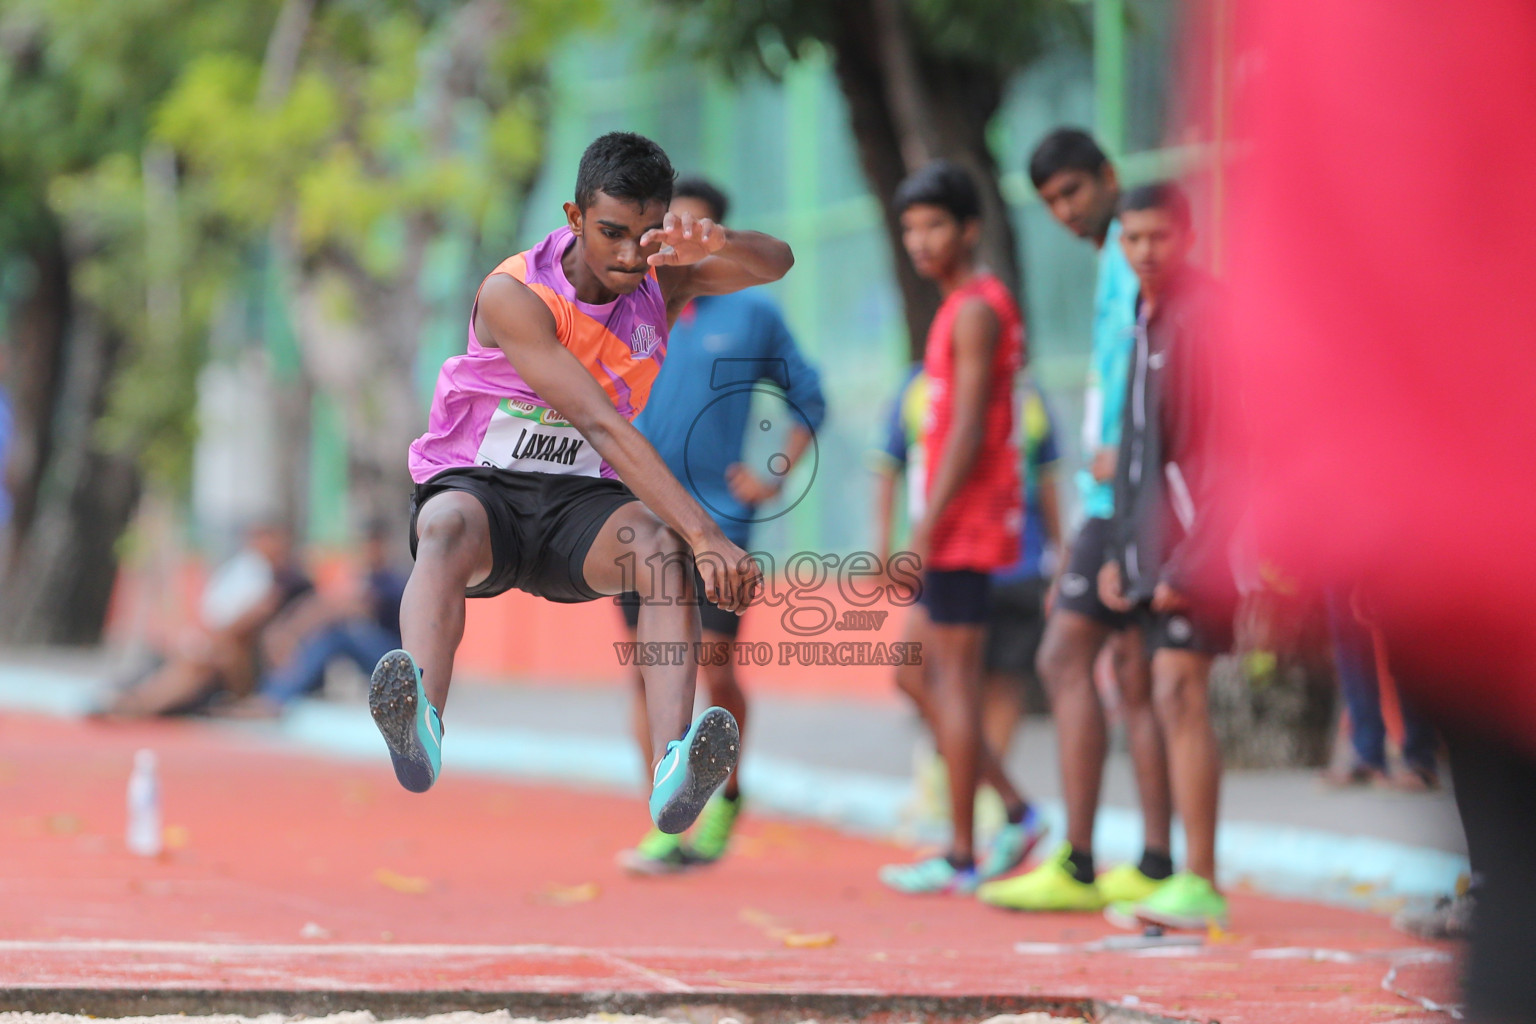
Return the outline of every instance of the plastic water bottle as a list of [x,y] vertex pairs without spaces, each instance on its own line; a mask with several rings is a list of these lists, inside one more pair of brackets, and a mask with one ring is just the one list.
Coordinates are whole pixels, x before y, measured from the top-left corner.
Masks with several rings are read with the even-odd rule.
[[126,843],[130,852],[145,857],[156,857],[162,850],[161,808],[156,755],[151,749],[141,749],[136,753],[127,791],[127,818]]

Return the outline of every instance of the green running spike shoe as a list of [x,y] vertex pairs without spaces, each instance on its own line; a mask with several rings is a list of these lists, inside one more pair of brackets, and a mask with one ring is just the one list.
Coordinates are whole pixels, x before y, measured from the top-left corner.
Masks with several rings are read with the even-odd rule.
[[720,860],[727,851],[734,828],[741,812],[742,800],[739,794],[733,799],[721,795],[709,801],[699,819],[698,824],[690,838],[688,853],[699,862],[710,863]]
[[410,654],[403,650],[396,650],[383,655],[372,674],[369,693],[370,712],[388,747],[398,781],[407,790],[420,793],[430,789],[440,772],[441,744],[443,729],[438,713],[428,700],[421,682],[421,674]]
[[681,741],[671,741],[655,770],[649,807],[653,821],[661,832],[672,834],[682,833],[692,825],[715,790],[723,784],[736,765],[740,746],[739,729],[733,716],[721,707],[710,707],[695,721]]
[[1135,905],[1133,913],[1139,921],[1181,930],[1207,930],[1212,924],[1225,929],[1228,921],[1228,901],[1205,879],[1192,873],[1184,872],[1171,876],[1149,897]]
[[651,876],[673,874],[685,871],[696,863],[685,848],[680,837],[653,829],[633,848],[622,851],[617,858],[620,866],[634,874]]

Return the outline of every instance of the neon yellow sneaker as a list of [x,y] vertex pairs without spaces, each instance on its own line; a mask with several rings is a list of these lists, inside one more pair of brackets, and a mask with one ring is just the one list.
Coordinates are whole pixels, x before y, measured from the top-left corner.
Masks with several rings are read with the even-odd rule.
[[617,859],[620,866],[631,873],[643,875],[661,875],[678,873],[687,869],[695,863],[684,846],[681,836],[666,833],[654,828],[634,848],[621,851]]
[[977,896],[982,902],[1008,909],[1036,912],[1092,912],[1102,910],[1105,902],[1096,885],[1077,881],[1067,864],[1071,849],[1070,844],[1063,843],[1049,859],[1025,874],[984,884],[978,890]]
[[1150,896],[1134,907],[1134,916],[1141,922],[1159,924],[1169,928],[1191,930],[1206,930],[1212,923],[1225,929],[1228,919],[1228,901],[1205,878],[1184,871],[1172,876]]
[[706,806],[700,817],[691,837],[688,851],[693,859],[701,863],[711,863],[722,858],[727,851],[732,834],[742,808],[742,800],[739,792],[734,800],[718,794]]
[[1156,880],[1146,876],[1136,864],[1124,863],[1099,875],[1096,884],[1104,900],[1109,904],[1126,903],[1136,904],[1148,899],[1161,885],[1163,880]]

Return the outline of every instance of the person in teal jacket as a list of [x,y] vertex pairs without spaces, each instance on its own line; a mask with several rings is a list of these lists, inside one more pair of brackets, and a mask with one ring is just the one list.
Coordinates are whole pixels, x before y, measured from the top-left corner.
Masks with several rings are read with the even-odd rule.
[[[1099,251],[1091,362],[1085,398],[1084,468],[1077,476],[1086,517],[1049,597],[1047,621],[1037,660],[1037,672],[1051,698],[1057,733],[1067,825],[1066,842],[1034,871],[982,887],[982,900],[1014,909],[1046,912],[1099,910],[1109,903],[1143,901],[1172,871],[1170,848],[1170,799],[1166,755],[1153,711],[1147,657],[1140,631],[1129,617],[1107,608],[1099,598],[1095,580],[1104,561],[1114,507],[1113,479],[1134,331],[1138,282],[1122,251],[1115,212],[1121,191],[1115,168],[1091,136],[1077,128],[1059,128],[1043,138],[1032,155],[1027,169],[1040,198],[1055,219]],[[1145,844],[1142,860],[1096,875],[1092,852],[1093,832],[1107,750],[1106,716],[1094,679],[1094,664],[1107,646],[1113,663],[1143,812]]]

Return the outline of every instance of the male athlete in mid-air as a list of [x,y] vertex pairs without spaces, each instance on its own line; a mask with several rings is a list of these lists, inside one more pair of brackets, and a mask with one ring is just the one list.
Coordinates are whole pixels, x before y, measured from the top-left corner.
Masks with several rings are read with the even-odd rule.
[[579,602],[632,590],[642,595],[638,640],[686,644],[680,664],[647,666],[644,679],[654,758],[650,811],[657,827],[671,834],[685,830],[736,765],[739,730],[729,711],[710,707],[691,726],[700,620],[693,580],[696,564],[707,600],[731,612],[744,609],[761,583],[761,571],[686,492],[630,421],[645,405],[665,355],[669,328],[690,299],[779,280],[793,264],[790,248],[778,239],[668,212],[675,174],[665,152],[645,137],[615,131],[592,142],[579,164],[574,200],[564,205],[567,223],[529,250],[504,260],[483,282],[472,309],[466,353],[447,359],[438,378],[427,431],[409,449],[414,489],[411,540],[416,561],[401,604],[402,649],[381,658],[370,683],[370,706],[404,788],[420,793],[431,787],[440,772],[441,718],[464,625],[465,597],[492,597],[514,587],[556,602]]

